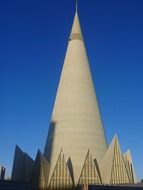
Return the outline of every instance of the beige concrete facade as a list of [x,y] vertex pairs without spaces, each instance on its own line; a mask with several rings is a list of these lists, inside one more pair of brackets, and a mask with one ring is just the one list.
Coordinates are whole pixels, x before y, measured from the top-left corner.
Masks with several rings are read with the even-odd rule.
[[100,164],[101,173],[102,179],[104,184],[127,184],[131,183],[127,170],[122,153],[120,147],[119,143],[118,138],[119,137],[115,136],[105,155]]
[[57,161],[52,175],[48,186],[48,190],[62,190],[66,189],[68,190],[73,189],[74,185],[73,179],[72,178],[71,173],[69,169],[68,164],[66,162],[64,154],[61,149],[60,155],[59,153],[58,159]]
[[102,159],[107,149],[106,140],[99,110],[95,91],[90,70],[89,63],[84,43],[80,25],[77,12],[76,12],[72,29],[68,45],[60,80],[56,98],[51,120],[50,128],[44,154],[49,160],[51,165],[50,176],[51,177],[59,154],[59,150],[63,149],[66,161],[70,158],[72,162],[75,184],[77,184],[79,177],[88,149],[89,149],[92,156],[98,160],[98,161]]
[[92,156],[89,151],[88,152],[85,159],[83,167],[81,171],[81,175],[80,175],[78,184],[80,185],[87,184],[96,184],[101,185],[102,183],[102,181],[99,168],[98,163],[97,161],[93,160]]
[[124,156],[123,154],[125,162],[127,170],[130,180],[131,183],[136,183],[137,181],[137,180],[136,176],[133,162],[132,157],[130,150],[128,150],[125,154],[124,152]]

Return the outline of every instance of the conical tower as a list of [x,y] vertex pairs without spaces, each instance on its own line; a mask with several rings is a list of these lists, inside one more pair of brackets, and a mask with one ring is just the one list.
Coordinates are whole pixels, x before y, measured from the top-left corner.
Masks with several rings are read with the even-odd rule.
[[52,175],[57,159],[60,150],[63,149],[66,161],[70,157],[72,162],[74,179],[76,184],[77,184],[88,149],[94,158],[92,159],[96,158],[99,162],[102,158],[107,148],[106,140],[99,110],[95,91],[90,70],[89,63],[85,47],[82,33],[78,16],[77,9],[76,11],[73,24],[69,40],[66,54],[63,67],[59,84],[56,98],[52,115],[51,120],[50,127],[46,144],[44,153],[50,163],[51,167],[50,172],[50,176]]

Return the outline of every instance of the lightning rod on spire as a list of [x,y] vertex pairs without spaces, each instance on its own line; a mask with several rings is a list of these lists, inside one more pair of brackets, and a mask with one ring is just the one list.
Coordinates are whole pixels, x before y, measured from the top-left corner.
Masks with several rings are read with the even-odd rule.
[[78,10],[78,0],[76,0],[76,13]]

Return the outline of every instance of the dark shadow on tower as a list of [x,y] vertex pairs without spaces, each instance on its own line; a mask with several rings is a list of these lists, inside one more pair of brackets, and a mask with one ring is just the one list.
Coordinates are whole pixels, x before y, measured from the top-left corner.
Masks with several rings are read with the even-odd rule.
[[70,156],[67,162],[68,167],[72,178],[73,184],[75,184],[74,179],[73,167],[72,162]]
[[49,129],[46,143],[44,151],[44,156],[46,157],[50,164],[52,152],[54,139],[55,132],[56,122],[55,121],[51,121],[50,124],[50,125]]

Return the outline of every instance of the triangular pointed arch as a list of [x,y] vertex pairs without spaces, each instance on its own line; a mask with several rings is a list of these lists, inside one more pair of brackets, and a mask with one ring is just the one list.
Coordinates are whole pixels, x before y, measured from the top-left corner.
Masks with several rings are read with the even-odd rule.
[[33,172],[32,179],[32,186],[34,190],[42,189],[42,190],[46,189],[49,173],[50,167],[49,163],[42,153],[41,154],[40,150],[38,150],[37,155],[35,161]]
[[120,146],[118,140],[117,136],[116,138],[115,136],[114,153],[112,166],[111,177],[110,184],[125,184],[130,182],[127,171],[125,165],[125,164],[122,153],[121,154]]
[[73,189],[73,183],[71,175],[67,164],[65,160],[64,154],[63,153],[61,149],[60,155],[59,153],[58,159],[55,166],[53,173],[51,177],[49,185],[48,190],[57,190],[55,189],[59,190],[62,189],[60,190],[69,189]]
[[90,153],[89,150],[88,150],[83,166],[79,180],[79,184],[78,182],[79,185],[86,184],[102,184],[102,182],[101,178],[97,164],[97,160],[96,163],[94,162]]
[[134,166],[132,159],[132,156],[130,150],[128,150],[125,154],[124,152],[124,156],[123,154],[125,163],[127,169],[128,175],[130,179],[131,184],[132,183],[136,183],[136,178]]
[[102,175],[103,183],[108,184],[125,184],[130,183],[129,177],[127,171],[123,157],[120,147],[117,135],[115,135],[115,136],[112,141],[112,142],[109,147],[105,154],[104,158],[103,159],[100,164],[101,173]]
[[14,157],[12,173],[12,177],[11,177],[13,181],[29,182],[31,181],[32,173],[34,165],[34,161],[33,160],[28,154],[24,152],[16,145],[15,149],[15,153]]

